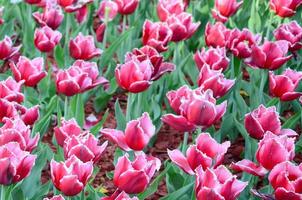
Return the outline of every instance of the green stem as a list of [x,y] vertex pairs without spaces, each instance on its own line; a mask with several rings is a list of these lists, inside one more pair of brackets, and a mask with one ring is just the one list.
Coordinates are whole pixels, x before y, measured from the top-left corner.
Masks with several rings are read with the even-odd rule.
[[65,46],[68,45],[69,40],[69,36],[70,24],[70,14],[66,13],[66,23],[65,38],[65,45],[64,43]]
[[108,25],[110,8],[108,7],[106,7],[105,10],[105,21],[104,19],[105,29],[103,39],[103,50],[107,49],[106,48],[107,38],[107,34],[108,30],[107,32],[108,27],[107,27]]
[[184,138],[182,148],[182,153],[186,154],[185,153],[188,141],[188,132],[185,132],[184,134]]
[[6,189],[4,185],[1,185],[1,200],[6,200],[5,195],[6,191],[4,190]]
[[266,39],[269,40],[270,29],[271,27],[273,16],[272,12],[270,12],[270,16],[267,30],[266,35]]
[[64,115],[65,119],[68,119],[68,96],[65,96],[64,110]]
[[132,102],[134,98],[134,94],[133,94],[129,92],[128,95],[127,103],[126,116],[126,120],[127,122],[131,120],[131,114],[132,106]]

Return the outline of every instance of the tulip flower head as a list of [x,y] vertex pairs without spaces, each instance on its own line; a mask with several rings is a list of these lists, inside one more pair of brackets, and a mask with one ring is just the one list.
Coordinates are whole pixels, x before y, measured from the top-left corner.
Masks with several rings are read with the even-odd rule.
[[207,23],[205,31],[205,41],[207,46],[218,47],[225,47],[227,38],[226,39],[227,34],[229,31],[224,25],[224,24],[220,22],[216,22],[214,25]]
[[228,18],[235,14],[240,7],[242,5],[243,1],[237,2],[237,0],[227,0],[229,1],[223,0],[215,0],[215,9],[212,10],[212,14],[213,16],[216,20],[221,22],[224,23],[228,21]]
[[24,101],[24,96],[21,92],[21,86],[23,85],[24,81],[15,81],[12,77],[8,77],[6,80],[0,81],[0,98],[3,99],[10,101],[14,101],[20,103]]
[[63,196],[61,195],[57,195],[55,196],[51,197],[53,198],[45,198],[42,200],[65,200]]
[[183,0],[159,0],[157,6],[157,14],[161,22],[162,21],[167,21],[168,17],[172,15],[177,15],[185,11],[185,6]]
[[34,43],[36,47],[37,48],[42,52],[51,52],[54,48],[60,41],[62,37],[62,35],[59,31],[53,30],[49,27],[48,26],[44,26],[44,27],[36,29],[34,35]]
[[215,48],[211,47],[207,50],[204,48],[201,49],[201,51],[197,51],[194,55],[194,60],[199,70],[200,70],[206,65],[210,67],[210,69],[217,70],[226,70],[228,66],[230,61],[228,57],[226,55],[226,50],[223,46],[223,48],[217,47]]
[[209,133],[201,133],[196,140],[196,144],[189,146],[186,153],[186,157],[177,149],[172,151],[168,150],[168,154],[173,163],[177,165],[187,173],[194,176],[195,172],[194,171],[200,166],[205,170],[208,168],[214,167],[215,168],[221,164],[224,158],[224,156],[230,146],[230,142],[228,141],[221,144],[217,143],[210,135]]
[[108,0],[104,0],[102,1],[101,2],[99,8],[97,12],[97,14],[101,20],[105,22],[106,21],[111,21],[115,18],[118,13],[119,8],[117,3],[114,1]]
[[10,37],[6,36],[5,36],[3,40],[0,41],[0,60],[6,60],[17,54],[21,47],[21,45],[15,47],[14,48],[13,43]]
[[123,15],[127,15],[131,14],[137,9],[139,2],[139,0],[115,0],[116,4],[117,2],[118,8],[118,12]]
[[275,13],[281,17],[285,18],[286,17],[290,17],[294,15],[295,15],[296,11],[297,8],[302,4],[302,0],[290,0],[284,1],[274,0],[270,0],[270,6],[271,10],[275,12]]
[[121,192],[118,190],[116,190],[111,196],[107,197],[103,197],[99,200],[140,200],[136,197],[129,197],[129,195],[123,191]]
[[33,13],[34,20],[35,19],[39,25],[43,26],[47,26],[55,30],[60,26],[64,18],[64,15],[61,8],[59,6],[55,5],[56,6],[47,6],[42,13],[37,12]]

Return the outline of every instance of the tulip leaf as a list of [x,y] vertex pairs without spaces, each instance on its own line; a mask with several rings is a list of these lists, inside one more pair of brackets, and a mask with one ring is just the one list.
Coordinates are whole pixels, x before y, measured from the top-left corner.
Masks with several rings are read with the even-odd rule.
[[118,99],[117,99],[115,103],[115,115],[117,123],[117,129],[120,130],[124,130],[126,127],[126,122],[127,124],[125,116],[120,106]]
[[67,67],[65,65],[65,60],[64,55],[65,57],[64,50],[60,45],[57,45],[54,50],[54,57],[56,61],[59,68],[63,68]]
[[76,120],[78,124],[82,127],[83,127],[84,123],[84,119],[85,115],[84,110],[84,103],[82,98],[82,94],[78,94],[74,96],[73,96],[70,103],[70,111],[71,111],[73,115],[72,115]]
[[169,194],[166,196],[160,199],[161,200],[180,200],[187,199],[189,198],[185,198],[183,197],[191,193],[194,189],[194,182],[191,183],[174,192]]
[[107,118],[109,113],[109,109],[108,108],[103,116],[101,121],[99,122],[94,126],[90,129],[90,132],[94,135],[96,136],[99,132],[99,131],[102,127]]
[[301,116],[302,111],[297,113],[296,113],[292,116],[284,123],[282,127],[285,128],[294,128],[295,126],[298,122]]

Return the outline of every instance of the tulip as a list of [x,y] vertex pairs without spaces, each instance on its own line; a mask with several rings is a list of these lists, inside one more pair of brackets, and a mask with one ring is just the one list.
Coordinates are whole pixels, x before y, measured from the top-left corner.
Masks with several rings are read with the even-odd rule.
[[278,200],[290,200],[288,199],[298,200],[302,198],[302,194],[301,190],[302,184],[301,180],[302,176],[302,165],[296,166],[296,165],[292,163],[287,161],[279,164],[274,167],[271,172],[268,178],[270,183],[274,189],[275,191],[275,199]]
[[199,70],[203,68],[206,64],[207,65],[211,68],[209,69],[218,70],[226,70],[228,66],[230,61],[228,57],[226,55],[226,50],[227,49],[218,47],[214,48],[211,47],[207,50],[204,49],[206,48],[202,48],[201,51],[197,51],[194,56],[194,60]]
[[74,155],[64,162],[57,162],[53,160],[50,163],[50,168],[51,176],[54,186],[59,190],[66,196],[74,196],[78,194],[83,190],[87,183],[93,172],[93,164],[91,161],[84,163],[76,157]]
[[145,112],[141,117],[135,120],[128,122],[126,127],[125,132],[113,129],[102,129],[101,132],[104,136],[114,143],[116,144],[122,149],[126,151],[134,150],[135,151],[142,151],[146,146],[155,133],[155,126],[153,125],[148,113]]
[[[202,88],[197,88],[199,89],[189,91],[190,94],[185,98],[182,98],[179,108],[180,113],[177,115],[171,114],[167,114],[162,117],[162,121],[166,123],[175,129],[182,132],[195,130],[198,125],[204,128],[208,127],[212,125],[222,118],[226,110],[227,103],[225,100],[221,105],[216,105],[216,100],[213,96],[213,92],[210,90],[202,91]],[[179,109],[174,108],[175,111]]]
[[167,20],[169,16],[173,15],[177,15],[185,11],[185,6],[183,2],[183,0],[159,0],[157,6],[157,14],[159,18],[161,21],[165,21]]
[[39,106],[34,106],[30,108],[27,108],[19,104],[15,103],[15,105],[14,105],[22,120],[26,125],[33,125],[39,118]]
[[229,30],[225,27],[223,23],[219,22],[216,22],[214,25],[207,23],[205,31],[205,41],[207,46],[218,47],[224,47],[226,44],[226,37],[227,33]]
[[18,143],[14,142],[11,142],[0,146],[0,167],[1,165],[0,174],[0,184],[5,185],[10,185],[10,184],[19,182],[25,178],[29,175],[31,170],[35,163],[36,157],[36,155],[31,155],[29,152],[21,150]]
[[243,29],[241,32],[240,30],[236,28],[228,32],[227,38],[226,47],[231,50],[234,55],[239,58],[247,58],[251,56],[252,52],[252,48],[254,45],[258,45],[261,39],[261,36],[259,35],[255,35],[247,29]]
[[5,37],[1,42],[0,40],[0,60],[5,60],[10,58],[18,53],[18,52],[21,47],[21,45],[20,45],[16,47],[13,46],[13,43],[10,37],[6,36]]
[[57,2],[60,6],[65,7],[72,5],[74,2],[74,0],[57,0]]
[[153,72],[153,69],[152,64],[149,59],[141,62],[136,59],[132,59],[134,60],[130,60],[124,64],[118,64],[115,70],[115,75],[117,82],[119,86],[128,91],[134,93],[138,93],[146,90],[152,84],[152,80],[151,80]]
[[3,120],[4,124],[0,129],[0,144],[1,146],[6,144],[10,142],[16,142],[18,143],[21,150],[31,152],[37,146],[39,139],[39,134],[36,134],[34,138],[30,138],[31,134],[31,132],[30,127],[25,125],[23,121],[19,118],[14,119],[6,118]]
[[132,197],[132,198],[127,194],[123,191],[116,190],[111,196],[107,197],[103,197],[99,200],[140,200],[136,197]]
[[89,36],[85,36],[81,33],[79,33],[77,37],[71,40],[70,39],[69,46],[70,56],[74,58],[75,59],[89,60],[97,56],[100,56],[102,52],[101,49],[96,48],[94,42],[93,36],[87,35]]
[[25,57],[21,56],[18,61],[17,64],[11,63],[10,64],[11,69],[13,73],[15,80],[18,81],[24,80],[24,84],[27,86],[31,87],[35,87],[40,81],[42,79],[47,75],[47,72],[43,70],[44,63],[42,57],[34,58],[36,59],[31,60]]
[[235,80],[226,79],[224,76],[224,73],[223,75],[222,70],[213,70],[207,65],[205,65],[200,71],[197,83],[198,83],[198,86],[202,88],[204,90],[210,89],[213,91],[213,95],[216,99],[217,98],[224,96],[231,88],[235,83]]
[[252,52],[250,57],[246,59],[245,58],[245,63],[254,68],[256,67],[261,68],[272,70],[278,69],[279,68],[289,60],[291,59],[292,55],[286,56],[286,55],[288,51],[288,42],[284,40],[278,40],[280,41],[273,42],[267,41],[261,46],[254,45],[252,48]]
[[41,3],[44,1],[42,0],[25,0],[26,3],[35,5],[36,3],[36,5]]
[[166,96],[167,96],[169,103],[171,107],[177,115],[181,113],[181,111],[180,107],[182,103],[182,99],[186,99],[189,98],[192,92],[192,90],[186,85],[183,86],[179,88],[180,89],[174,91],[174,90],[168,92]]
[[157,50],[150,46],[143,46],[143,47],[139,49],[135,48],[132,52],[126,54],[126,62],[131,60],[136,59],[141,62],[145,61],[146,60],[150,60],[151,63],[153,68],[153,72],[151,76],[152,76],[151,80],[155,80],[159,79],[162,75],[168,72],[171,72],[175,70],[175,66],[173,63],[163,62],[163,56],[158,53]]
[[42,52],[49,52],[53,50],[56,45],[60,42],[62,35],[59,31],[57,31],[53,30],[47,26],[44,26],[44,27],[36,29],[34,35],[34,42],[36,47]]
[[101,23],[101,25],[100,23],[95,31],[96,37],[96,38],[98,42],[103,42],[105,32],[106,28],[106,24],[105,23]]
[[65,200],[63,196],[61,195],[57,195],[55,196],[51,197],[53,198],[45,198],[42,200]]
[[236,171],[245,172],[251,174],[255,176],[264,177],[267,173],[268,172],[265,168],[260,165],[256,164],[249,160],[245,159],[241,160],[236,163],[232,163],[230,167],[232,169]]
[[13,118],[18,116],[18,113],[13,104],[13,103],[10,102],[4,99],[0,98],[0,123],[4,123],[3,122],[6,117],[9,118]]
[[118,12],[123,15],[127,15],[131,14],[137,9],[139,2],[139,0],[115,0],[115,1],[118,6]]
[[133,194],[140,193],[144,191],[148,187],[149,183],[155,172],[159,170],[161,163],[159,159],[152,156],[148,156],[141,152],[141,154],[135,156],[135,160],[131,162],[128,158],[128,154],[125,155],[119,158],[115,167],[113,181],[116,186],[121,190],[125,191],[126,193]]
[[60,7],[56,6],[49,6],[45,8],[43,13],[41,13],[37,12],[33,13],[34,20],[35,19],[39,25],[43,26],[47,26],[55,30],[59,27],[62,22],[64,18],[64,15]]
[[173,32],[166,23],[160,22],[152,22],[148,20],[147,19],[144,23],[143,28],[143,32],[142,41],[143,45],[148,45],[154,48],[159,52],[167,51],[168,49],[167,44],[168,46],[168,42],[170,42],[172,38]]
[[221,0],[215,0],[215,9],[212,10],[212,14],[213,18],[214,18],[219,21],[223,23],[227,22],[229,17],[230,17],[235,14],[241,5],[242,5],[243,1],[237,2],[237,0],[227,0],[229,1]]
[[188,13],[184,12],[177,15],[172,15],[167,19],[167,23],[169,27],[172,31],[173,32],[172,36],[171,41],[176,42],[177,42],[188,39],[195,33],[200,24],[200,22],[196,23],[193,23],[192,15]]
[[264,136],[262,140],[259,142],[258,147],[256,154],[256,158],[257,160],[265,169],[270,170],[272,169],[278,164],[285,161],[289,161],[293,159],[295,154],[295,150],[294,152],[295,147],[294,142],[295,142],[295,138],[289,138],[285,135],[282,135],[278,136],[268,131]]
[[269,131],[274,134],[279,135],[281,131],[281,123],[279,117],[279,115],[276,110],[276,107],[274,106],[266,108],[265,106],[261,104],[258,108],[249,113],[248,112],[245,116],[244,124],[246,129],[250,136],[256,139],[262,139],[264,135],[267,131]]
[[274,73],[273,72],[269,72],[269,88],[271,95],[280,98],[281,101],[290,101],[296,99],[297,99],[302,96],[302,92],[295,92],[295,90],[298,86],[300,81],[302,78],[302,72],[298,72],[290,69],[288,68],[280,75],[274,75]]
[[88,62],[81,60],[76,60],[72,66],[65,70],[61,70],[57,73],[56,78],[56,88],[58,93],[61,93],[67,96],[72,96],[76,94],[82,93],[95,87],[101,85],[105,85],[105,87],[107,86],[108,82],[104,77],[98,77],[99,73],[98,68],[96,63],[92,62]]
[[172,151],[168,150],[168,154],[173,163],[174,163],[184,170],[187,174],[193,175],[195,174],[194,170],[200,166],[205,170],[213,166],[215,168],[221,164],[224,158],[224,156],[230,146],[230,142],[228,141],[221,144],[217,143],[210,135],[209,133],[201,133],[196,140],[196,144],[188,147],[186,154],[186,158],[182,153],[182,152],[177,149]]
[[88,12],[88,10],[87,6],[85,6],[80,9],[76,11],[75,16],[76,19],[78,23],[81,23],[86,20]]
[[289,50],[293,52],[297,51],[302,48],[302,28],[296,21],[292,21],[292,22],[286,24],[282,24],[274,31],[274,35],[277,41],[278,40],[285,40],[289,42]]
[[73,156],[74,155],[75,156],[83,162],[87,162],[92,161],[95,163],[101,158],[101,155],[105,149],[107,145],[107,142],[103,143],[100,147],[98,144],[99,143],[97,138],[95,138],[92,134],[83,132],[85,133],[82,134],[77,136],[75,135],[70,136],[70,137],[65,139],[64,150],[65,158],[67,159]]
[[55,137],[58,144],[62,147],[64,146],[64,143],[66,139],[72,137],[74,134],[74,136],[78,136],[82,134],[82,132],[83,132],[81,128],[77,123],[75,119],[73,118],[69,120],[65,120],[63,117],[61,120],[61,126],[59,127],[55,127],[54,130]]
[[270,7],[275,13],[281,17],[290,17],[294,15],[295,15],[296,11],[297,8],[302,4],[302,0],[289,0],[285,1],[275,0],[270,0]]
[[197,200],[211,199],[212,200],[235,200],[245,188],[248,184],[247,182],[243,182],[237,179],[237,177],[231,174],[231,173],[225,166],[221,165],[215,169],[207,168],[205,171],[200,167],[196,169],[196,182],[195,186],[196,196]]
[[21,87],[24,82],[25,81],[20,81],[16,82],[12,77],[8,77],[6,80],[0,81],[0,97],[1,99],[5,99],[9,101],[14,101],[20,103],[24,101],[24,96],[21,92]]
[[[73,3],[66,6],[65,7],[63,6],[61,7],[64,7],[65,13],[66,12],[71,13],[76,12],[80,10],[85,9],[85,7],[88,7],[86,6],[94,1],[95,0],[76,0],[72,2]],[[67,1],[67,5],[69,0],[66,0],[65,1]],[[61,0],[63,1],[64,1],[64,0]]]
[[97,14],[101,20],[105,22],[106,21],[111,21],[115,18],[118,13],[119,7],[118,9],[118,4],[116,2],[109,0],[105,0],[101,2],[99,8],[97,12]]

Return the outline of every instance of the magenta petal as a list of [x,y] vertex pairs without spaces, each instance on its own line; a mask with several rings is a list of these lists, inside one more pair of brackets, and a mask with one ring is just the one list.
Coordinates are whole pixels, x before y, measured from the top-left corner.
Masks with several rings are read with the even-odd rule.
[[230,167],[234,170],[237,171],[243,171],[247,173],[251,174],[255,176],[259,176],[262,177],[266,175],[268,171],[264,168],[263,167],[256,164],[249,160],[245,159],[236,163],[232,163]]
[[130,151],[131,150],[127,144],[126,145],[125,137],[124,133],[121,131],[113,129],[103,129],[100,131],[107,139],[116,144],[122,149],[126,151]]
[[195,125],[189,122],[185,117],[178,115],[171,114],[167,114],[163,116],[162,116],[161,120],[169,125],[173,128],[179,131],[181,131],[183,132],[195,130]]
[[186,172],[189,174],[193,175],[195,174],[193,170],[191,168],[186,158],[180,151],[176,149],[177,150],[171,150],[173,151],[168,150],[168,154],[170,158],[172,161],[173,162],[181,168]]

